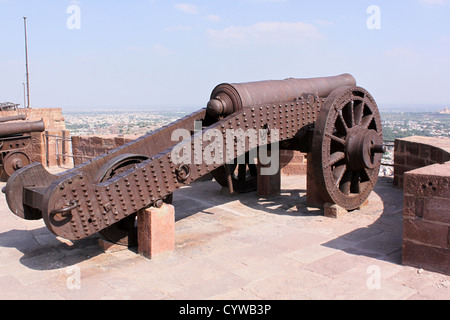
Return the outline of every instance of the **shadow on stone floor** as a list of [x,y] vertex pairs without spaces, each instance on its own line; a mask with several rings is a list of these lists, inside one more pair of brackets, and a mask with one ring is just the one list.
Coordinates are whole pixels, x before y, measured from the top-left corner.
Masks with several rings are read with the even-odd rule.
[[[94,236],[74,242],[73,245],[58,240],[55,235],[52,240],[53,235],[48,235],[47,239],[50,240],[48,244],[40,244],[30,232],[26,230],[11,230],[0,234],[0,247],[7,248],[15,248],[24,255],[20,259],[21,264],[33,270],[56,270],[65,268],[95,257],[103,252],[98,245],[98,236]],[[49,231],[45,227],[32,231],[36,234],[45,234]]]
[[[374,191],[380,198],[382,202],[382,208],[379,208],[382,212],[379,218],[372,224],[363,228],[359,228],[328,242],[323,244],[323,246],[344,251],[350,254],[365,256],[397,264],[401,264],[401,258],[403,231],[403,191],[394,188],[392,179],[388,178],[381,178],[378,183]],[[369,215],[371,210],[370,206],[362,210],[368,210]],[[379,214],[379,211],[372,213]]]

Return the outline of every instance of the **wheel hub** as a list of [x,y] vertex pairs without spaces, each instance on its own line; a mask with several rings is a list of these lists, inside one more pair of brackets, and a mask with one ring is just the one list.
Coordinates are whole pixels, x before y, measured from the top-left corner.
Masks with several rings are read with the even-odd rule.
[[356,127],[354,129],[349,131],[346,143],[345,153],[348,164],[352,170],[374,169],[376,165],[375,160],[375,155],[378,153],[384,153],[383,141],[380,136],[375,130],[372,130]]

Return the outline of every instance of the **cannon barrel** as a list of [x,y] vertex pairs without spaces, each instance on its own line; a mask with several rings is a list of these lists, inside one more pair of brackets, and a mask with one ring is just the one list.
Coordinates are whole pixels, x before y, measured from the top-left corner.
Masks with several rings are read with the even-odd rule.
[[291,78],[283,80],[274,80],[244,83],[238,84],[237,83],[231,84],[225,83],[218,86],[214,89],[211,95],[211,99],[208,103],[207,108],[208,115],[213,118],[224,117],[244,108],[257,105],[276,103],[282,101],[293,101],[299,98],[305,93],[309,93],[316,94],[320,97],[326,97],[334,90],[340,87],[347,86],[356,86],[356,79],[351,74],[343,74],[338,76],[307,79],[299,79]]
[[4,117],[0,118],[0,123],[10,122],[13,121],[26,120],[27,118],[28,117],[24,114],[19,115],[6,117]]
[[41,121],[32,122],[18,123],[13,123],[1,124],[0,127],[0,137],[6,137],[15,135],[20,134],[36,132],[41,132],[45,131],[45,125],[43,120],[39,120]]

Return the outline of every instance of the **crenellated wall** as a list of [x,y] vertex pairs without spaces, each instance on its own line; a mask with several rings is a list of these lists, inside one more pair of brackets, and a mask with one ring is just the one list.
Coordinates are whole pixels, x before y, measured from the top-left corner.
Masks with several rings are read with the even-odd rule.
[[402,254],[403,264],[450,274],[450,139],[444,139],[421,137],[411,137],[397,140],[395,144],[395,185],[404,189],[403,232],[403,250]]
[[434,164],[441,164],[450,161],[450,139],[444,139],[428,137],[419,137],[415,136],[396,140],[395,144],[394,163],[395,161],[394,172],[394,186],[401,188],[403,188],[404,180],[404,173],[412,170]]

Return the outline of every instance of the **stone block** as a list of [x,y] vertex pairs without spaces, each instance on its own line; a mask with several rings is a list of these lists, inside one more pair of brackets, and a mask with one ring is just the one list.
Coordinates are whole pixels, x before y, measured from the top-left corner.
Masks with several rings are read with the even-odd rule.
[[450,250],[425,245],[409,241],[404,241],[402,247],[402,264],[416,267],[439,272],[450,275]]
[[161,254],[174,251],[175,247],[175,208],[171,205],[165,204],[160,208],[151,208],[142,210],[138,212],[138,253],[145,257],[151,259]]
[[325,203],[324,206],[324,213],[325,217],[339,219],[337,218],[341,217],[349,212],[345,209],[336,204],[330,203]]
[[403,239],[408,240],[427,245],[438,247],[445,249],[450,249],[448,241],[449,237],[450,225],[439,224],[418,219],[405,219],[403,229]]

